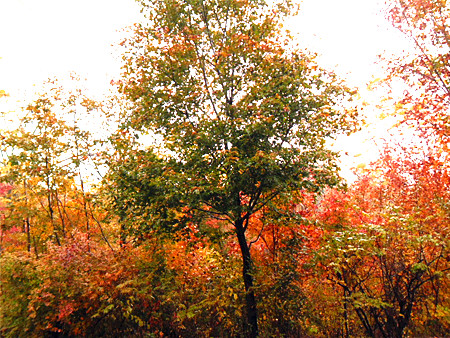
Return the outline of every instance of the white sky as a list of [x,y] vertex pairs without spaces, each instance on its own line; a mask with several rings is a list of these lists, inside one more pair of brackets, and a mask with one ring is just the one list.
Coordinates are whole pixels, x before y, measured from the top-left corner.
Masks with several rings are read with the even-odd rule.
[[118,64],[112,56],[113,49],[110,45],[116,42],[120,36],[117,31],[130,24],[138,18],[139,8],[133,0],[0,0],[0,33],[2,38],[0,44],[0,88],[10,92],[28,89],[34,84],[38,85],[50,77],[67,75],[70,71],[74,71],[93,80],[95,85],[103,87],[103,81],[117,73]]
[[[136,21],[139,17],[139,7],[134,0],[0,0],[0,88],[11,94],[10,99],[0,99],[0,111],[5,110],[5,105],[8,101],[7,109],[26,93],[33,92],[43,81],[54,76],[63,77],[72,71],[89,80],[88,84],[94,89],[103,90],[113,77],[119,74],[120,63],[112,45],[120,40],[120,30]],[[325,67],[335,69],[338,74],[346,78],[350,85],[362,88],[362,94],[370,101],[370,96],[364,89],[365,84],[375,77],[380,76],[380,67],[375,64],[378,54],[382,54],[385,50],[389,53],[396,53],[407,46],[400,35],[387,24],[380,12],[382,0],[303,0],[300,15],[288,24],[294,32],[299,32],[300,44],[320,54],[319,61]],[[341,140],[337,146],[350,152],[350,156],[345,161],[368,161],[364,157],[354,156],[362,153],[366,155],[374,151],[368,144],[361,141],[361,136],[355,136],[350,139]],[[387,126],[377,125],[378,131]],[[367,139],[371,137],[365,130]]]
[[305,46],[320,54],[319,60],[329,68],[336,68],[339,74],[347,78],[351,85],[363,86],[370,80],[372,75],[379,72],[379,66],[375,65],[378,54],[384,54],[385,51],[395,53],[406,47],[403,39],[397,31],[393,29],[385,19],[382,10],[384,0],[303,0],[298,18],[293,18],[292,29],[298,31],[300,37],[300,41],[304,40]]

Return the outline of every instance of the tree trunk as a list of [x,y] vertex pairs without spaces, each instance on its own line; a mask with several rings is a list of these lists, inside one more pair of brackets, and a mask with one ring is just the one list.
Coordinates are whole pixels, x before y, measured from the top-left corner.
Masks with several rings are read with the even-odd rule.
[[[31,252],[31,241],[30,224],[30,220],[28,216],[27,216],[24,221],[24,224],[27,236],[27,248],[28,252]],[[25,204],[26,210],[29,210],[28,203],[28,198],[27,185],[25,179],[23,184],[24,188]]]
[[27,251],[30,252],[31,252],[31,239],[30,226],[30,222],[29,217],[26,217],[25,220],[25,225],[27,237]]
[[252,338],[258,336],[258,327],[257,308],[255,296],[253,288],[253,278],[252,273],[253,263],[251,258],[250,251],[248,244],[245,237],[245,232],[242,219],[235,222],[236,233],[241,251],[243,262],[243,278],[245,287],[246,297],[245,295],[246,305],[246,318],[245,336]]
[[61,244],[56,226],[54,220],[54,212],[52,202],[52,196],[53,194],[51,190],[50,169],[50,167],[48,157],[45,158],[46,168],[46,173],[47,197],[48,209],[51,225],[53,229],[53,235],[55,239],[58,246],[61,246]]
[[344,299],[343,297],[344,305],[344,328],[343,337],[348,338],[349,338],[349,327],[348,308],[348,298],[349,296],[346,289],[344,289]]

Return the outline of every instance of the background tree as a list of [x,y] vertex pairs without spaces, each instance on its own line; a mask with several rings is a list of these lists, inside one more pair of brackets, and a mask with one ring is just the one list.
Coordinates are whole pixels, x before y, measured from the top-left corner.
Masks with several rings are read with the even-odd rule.
[[437,144],[441,149],[440,153],[449,151],[448,147],[450,131],[449,115],[450,91],[450,29],[448,23],[450,19],[450,9],[447,0],[391,0],[386,2],[388,9],[388,18],[394,27],[401,31],[412,43],[415,48],[410,54],[405,54],[390,62],[389,67],[390,75],[387,79],[388,84],[395,79],[401,79],[406,85],[404,94],[399,103],[397,113],[401,113],[403,117],[403,122],[417,129],[424,138],[432,145]]
[[407,332],[415,336],[426,335],[444,335],[449,326],[447,296],[449,291],[448,286],[449,256],[448,225],[450,220],[448,211],[449,177],[446,169],[436,170],[434,164],[422,159],[413,152],[386,150],[383,157],[346,193],[330,191],[321,202],[319,218],[325,225],[324,242],[320,251],[324,272],[328,280],[337,287],[336,294],[340,294],[347,335],[361,335],[356,325],[351,325],[352,312],[356,314],[367,336],[401,337]]
[[[8,211],[9,209],[8,222],[17,226],[23,221],[27,236],[29,249],[33,238],[35,244],[41,240],[43,245],[49,237],[59,244],[73,229],[78,228],[84,223],[85,232],[90,232],[90,218],[89,197],[84,184],[85,175],[83,171],[91,160],[95,147],[95,142],[88,131],[80,125],[88,112],[99,108],[97,104],[82,94],[80,88],[73,92],[65,91],[54,82],[50,82],[52,89],[27,106],[19,120],[18,128],[3,132],[1,144],[4,166],[2,180],[14,186],[15,192],[9,200]],[[31,230],[35,236],[29,235]]]
[[182,225],[183,215],[200,218],[212,218],[226,223],[235,234],[243,261],[243,278],[245,287],[247,335],[256,336],[258,331],[256,302],[254,292],[254,268],[249,245],[256,238],[248,238],[248,229],[255,214],[279,196],[288,196],[293,191],[318,189],[338,182],[335,154],[325,148],[325,141],[337,133],[350,131],[354,125],[354,113],[337,107],[352,94],[332,74],[319,69],[310,56],[300,51],[281,29],[282,19],[295,8],[290,2],[280,2],[270,7],[265,1],[211,0],[192,1],[167,0],[163,1],[142,1],[143,12],[147,15],[147,25],[136,25],[134,36],[125,42],[127,50],[124,56],[124,77],[120,86],[123,93],[132,103],[132,108],[125,115],[124,130],[156,135],[161,147],[157,150],[146,150],[145,161],[140,153],[131,153],[126,161],[115,164],[110,179],[118,208],[126,202],[142,210],[137,217],[147,217],[149,227],[157,228],[161,224],[175,228]]

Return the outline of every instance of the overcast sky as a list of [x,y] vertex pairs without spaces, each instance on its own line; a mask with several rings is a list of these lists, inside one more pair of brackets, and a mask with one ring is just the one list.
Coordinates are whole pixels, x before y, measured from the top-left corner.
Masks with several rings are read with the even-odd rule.
[[[137,21],[140,17],[138,4],[132,0],[0,0],[0,88],[10,93],[9,103],[34,90],[44,81],[51,77],[63,77],[73,71],[88,79],[92,88],[102,90],[107,87],[111,79],[119,74],[120,66],[119,57],[112,46],[120,40],[122,29]],[[347,79],[350,85],[361,87],[364,94],[364,85],[374,77],[379,77],[380,66],[376,65],[377,55],[385,53],[396,53],[406,46],[404,39],[388,25],[380,11],[383,0],[302,0],[300,15],[287,24],[298,36],[300,45],[320,54],[318,61],[325,67],[335,69],[338,74]],[[355,146],[355,140],[350,140],[351,157],[356,158],[359,153],[367,152],[367,145]],[[341,143],[338,147],[350,147]],[[0,110],[5,101],[1,99]],[[383,129],[383,125],[375,127]]]
[[0,32],[2,37],[0,45],[0,87],[10,90],[22,89],[41,82],[52,76],[61,76],[71,71],[75,71],[91,78],[95,81],[105,78],[107,73],[115,74],[118,65],[111,54],[114,50],[111,46],[121,36],[116,32],[130,24],[138,18],[139,10],[136,2],[129,0],[0,0]]
[[[0,44],[0,87],[11,90],[27,87],[34,83],[38,83],[53,75],[57,76],[75,71],[96,80],[116,74],[118,65],[113,56],[114,52],[112,45],[120,39],[120,35],[117,31],[131,24],[139,18],[139,8],[135,0],[0,0],[0,33],[2,38]],[[386,50],[398,49],[398,36],[395,31],[387,29],[382,15],[378,14],[380,7],[380,0],[303,0],[301,14],[291,22],[292,29],[299,32],[300,43],[322,55],[320,61],[330,68],[338,64],[338,71],[344,75],[348,73],[349,81],[359,85],[370,79],[370,74],[376,70],[374,64],[377,55]]]

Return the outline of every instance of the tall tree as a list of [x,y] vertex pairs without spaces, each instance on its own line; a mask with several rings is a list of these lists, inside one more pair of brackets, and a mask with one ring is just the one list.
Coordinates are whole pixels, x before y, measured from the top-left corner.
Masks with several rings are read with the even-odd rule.
[[353,94],[332,75],[316,66],[312,58],[293,45],[291,37],[282,31],[282,19],[295,9],[289,0],[270,6],[262,0],[181,0],[143,1],[142,7],[148,23],[136,25],[134,36],[124,43],[128,49],[124,56],[124,77],[120,84],[121,90],[131,102],[131,108],[126,114],[122,132],[155,134],[160,146],[159,150],[136,151],[128,154],[125,160],[115,166],[111,176],[116,206],[134,219],[147,218],[146,227],[173,229],[181,222],[180,212],[195,217],[222,220],[234,232],[241,251],[243,266],[243,279],[246,293],[245,308],[246,336],[258,336],[258,318],[254,287],[254,276],[250,245],[256,238],[248,238],[248,229],[255,214],[277,198],[302,189],[313,190],[338,183],[336,155],[325,147],[326,140],[338,133],[351,131],[355,124],[355,113],[338,107]]

